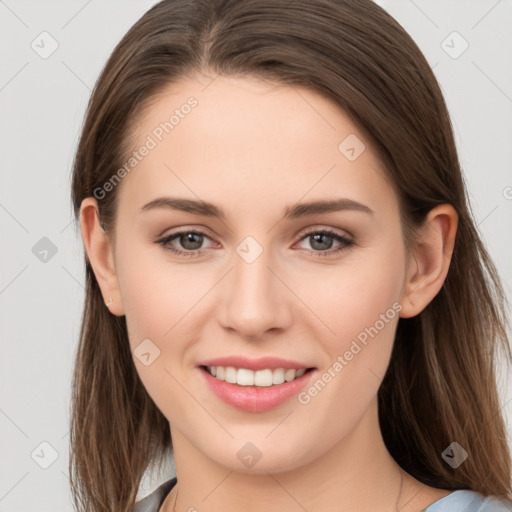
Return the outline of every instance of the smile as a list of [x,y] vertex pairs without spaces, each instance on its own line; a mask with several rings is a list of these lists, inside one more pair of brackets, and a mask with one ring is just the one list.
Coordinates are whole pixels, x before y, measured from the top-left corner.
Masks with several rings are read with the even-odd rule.
[[281,368],[252,370],[244,368],[200,365],[198,368],[209,390],[226,404],[239,410],[253,413],[269,411],[283,404],[299,393],[314,376],[317,372],[316,368],[285,369]]

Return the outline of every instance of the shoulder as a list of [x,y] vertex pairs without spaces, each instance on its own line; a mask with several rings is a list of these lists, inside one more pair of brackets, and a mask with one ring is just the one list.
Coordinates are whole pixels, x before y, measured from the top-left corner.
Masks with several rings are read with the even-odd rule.
[[477,492],[469,490],[456,490],[427,507],[423,512],[512,512],[512,503],[504,501],[492,496],[485,496]]
[[174,486],[176,486],[177,478],[175,477],[169,480],[168,480],[163,483],[148,495],[138,502],[137,502],[131,512],[158,512],[163,502]]

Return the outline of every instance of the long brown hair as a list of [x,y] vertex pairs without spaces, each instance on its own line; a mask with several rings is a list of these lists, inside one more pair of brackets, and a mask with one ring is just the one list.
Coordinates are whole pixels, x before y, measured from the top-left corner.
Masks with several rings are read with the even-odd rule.
[[[417,317],[399,320],[391,362],[378,393],[379,421],[387,448],[400,466],[423,483],[443,489],[469,489],[511,500],[511,460],[496,383],[496,360],[500,347],[510,359],[505,300],[498,274],[479,236],[469,206],[448,112],[438,82],[418,47],[398,22],[370,0],[165,0],[155,5],[132,27],[117,46],[102,71],[89,103],[73,167],[72,200],[77,221],[82,201],[111,178],[127,159],[134,121],[164,87],[199,70],[217,74],[261,77],[278,83],[309,88],[336,101],[372,143],[399,195],[405,243],[411,245],[415,230],[433,207],[446,202],[454,206],[459,217],[458,231],[450,269],[441,291]],[[129,511],[134,503],[140,482],[146,468],[172,449],[168,421],[152,401],[139,378],[130,351],[125,317],[112,316],[105,306],[96,278],[86,255],[86,296],[73,382],[70,447],[70,475],[76,508],[89,511]],[[100,219],[107,233],[114,237],[117,186],[98,200]],[[457,469],[447,464],[440,455],[454,441],[470,454]]]

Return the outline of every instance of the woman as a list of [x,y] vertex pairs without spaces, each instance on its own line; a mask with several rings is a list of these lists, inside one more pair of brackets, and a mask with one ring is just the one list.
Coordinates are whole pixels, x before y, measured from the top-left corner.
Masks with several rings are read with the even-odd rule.
[[[72,197],[86,252],[86,302],[74,377],[70,469],[76,508],[95,511],[268,510],[448,511],[459,510],[504,511],[512,505],[510,455],[495,382],[494,358],[500,348],[510,357],[503,294],[497,273],[480,239],[469,210],[447,109],[437,81],[419,49],[396,21],[371,1],[164,0],[149,10],[128,32],[109,58],[93,92],[74,163]],[[135,506],[141,475],[172,448],[177,475]]]

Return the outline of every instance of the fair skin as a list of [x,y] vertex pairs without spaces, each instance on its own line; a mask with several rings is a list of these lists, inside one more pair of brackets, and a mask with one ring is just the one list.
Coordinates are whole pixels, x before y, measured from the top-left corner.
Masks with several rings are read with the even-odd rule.
[[[438,293],[448,272],[458,218],[451,205],[440,205],[430,212],[414,250],[406,252],[400,221],[398,199],[367,139],[336,104],[308,89],[271,84],[250,78],[199,75],[181,80],[160,94],[137,123],[135,151],[151,132],[192,95],[199,103],[119,184],[115,240],[110,240],[100,228],[95,197],[85,198],[80,211],[83,241],[106,303],[111,296],[110,314],[126,316],[131,350],[149,337],[161,353],[148,367],[135,356],[133,361],[147,391],[170,423],[178,481],[176,510],[272,512],[351,510],[418,512],[450,492],[426,486],[401,470],[386,449],[378,423],[377,393],[388,366],[398,319],[418,315]],[[302,362],[311,368],[309,388],[368,326],[372,326],[395,303],[402,308],[324,388],[305,405],[293,397],[270,411],[248,412],[224,403],[205,384],[198,361],[237,354],[252,358],[271,355]],[[351,209],[283,219],[285,207],[306,201],[347,198],[368,207],[373,213]],[[209,201],[225,211],[224,219],[166,208],[140,210],[146,203],[163,196]],[[203,242],[176,237],[167,245],[184,252],[203,251],[198,257],[177,256],[155,241],[182,229],[204,232]],[[349,134],[355,134],[367,148],[352,162],[337,148]],[[249,264],[235,250],[250,235],[264,251]],[[236,453],[250,441],[263,456],[252,468],[242,464]],[[310,235],[327,228],[355,243],[335,253],[343,243],[328,237],[320,244]],[[173,510],[176,487],[160,508],[164,512]],[[404,483],[396,506],[402,475]]]

